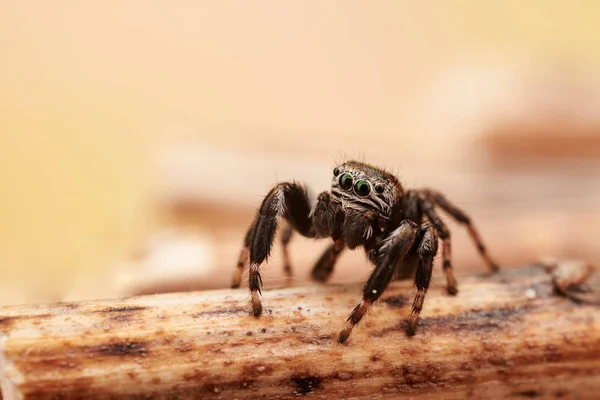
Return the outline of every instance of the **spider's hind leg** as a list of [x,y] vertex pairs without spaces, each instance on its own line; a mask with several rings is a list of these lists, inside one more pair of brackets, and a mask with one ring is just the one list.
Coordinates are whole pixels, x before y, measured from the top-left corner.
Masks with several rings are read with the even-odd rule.
[[326,282],[331,275],[333,271],[336,262],[342,252],[346,247],[345,243],[340,239],[334,241],[323,253],[319,259],[315,264],[311,273],[312,278],[318,282]]
[[285,227],[283,230],[281,237],[283,264],[284,273],[287,279],[287,283],[289,284],[293,276],[293,272],[289,253],[288,246],[293,235],[293,228],[286,221]]
[[247,231],[244,239],[244,243],[241,251],[238,257],[237,267],[234,273],[232,280],[231,288],[235,289],[240,287],[242,278],[243,272],[247,265],[249,260],[249,249],[252,231],[253,231],[254,224],[252,224]]
[[425,192],[428,197],[431,198],[434,203],[441,208],[461,224],[465,225],[470,235],[480,254],[492,272],[498,272],[500,268],[496,261],[488,254],[486,247],[483,242],[478,231],[475,227],[470,218],[465,212],[447,200],[445,196],[438,192],[433,190],[426,190]]

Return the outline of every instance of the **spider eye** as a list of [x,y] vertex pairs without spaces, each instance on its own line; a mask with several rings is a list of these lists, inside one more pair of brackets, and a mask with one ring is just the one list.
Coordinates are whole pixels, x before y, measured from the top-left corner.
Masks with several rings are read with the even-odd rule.
[[348,189],[352,188],[353,182],[352,176],[348,174],[344,174],[340,177],[339,181],[340,187],[345,190],[350,190]]
[[377,193],[383,193],[385,189],[383,185],[381,184],[379,184],[375,186],[375,189]]
[[355,191],[358,195],[362,196],[366,196],[370,193],[371,189],[371,188],[370,184],[366,181],[363,180],[361,181],[356,182],[355,187]]
[[340,173],[340,169],[337,167],[335,167],[333,171],[334,176],[338,176]]

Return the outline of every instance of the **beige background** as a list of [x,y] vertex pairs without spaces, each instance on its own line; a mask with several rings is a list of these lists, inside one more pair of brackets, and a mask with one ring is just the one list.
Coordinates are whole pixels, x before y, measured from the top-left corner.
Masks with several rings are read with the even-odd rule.
[[[3,192],[0,210],[0,273],[2,302],[46,301],[60,298],[79,287],[78,296],[110,295],[113,282],[108,273],[136,254],[160,227],[189,225],[205,235],[219,269],[234,264],[241,236],[261,196],[278,179],[298,178],[325,190],[332,164],[345,155],[357,156],[398,170],[408,185],[434,185],[448,192],[459,204],[472,211],[497,252],[510,265],[543,255],[598,257],[598,249],[590,234],[598,223],[597,155],[574,150],[566,160],[560,156],[578,141],[566,141],[551,158],[530,159],[559,114],[558,138],[581,133],[583,143],[597,143],[600,30],[596,21],[600,8],[596,2],[538,1],[482,2],[478,1],[278,2],[272,1],[166,2],[144,1],[0,1],[0,180]],[[504,139],[526,134],[534,137],[532,146],[522,150],[519,164],[508,158],[517,148],[498,144]],[[467,267],[478,263],[464,233],[457,234],[455,256]],[[318,253],[300,239],[294,258],[307,269]],[[229,269],[199,283],[220,285],[230,278]],[[278,280],[275,266],[267,277]]]

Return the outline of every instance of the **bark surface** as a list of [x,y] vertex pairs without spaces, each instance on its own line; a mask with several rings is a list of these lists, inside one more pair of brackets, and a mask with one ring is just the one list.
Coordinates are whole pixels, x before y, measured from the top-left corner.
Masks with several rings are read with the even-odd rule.
[[264,315],[257,319],[249,315],[248,293],[245,289],[166,294],[102,301],[4,307],[0,309],[0,374],[4,399],[241,399],[266,398],[289,399],[302,395],[311,398],[450,398],[560,398],[597,399],[600,392],[600,306],[592,304],[580,304],[556,293],[552,278],[544,268],[531,266],[489,275],[459,277],[459,295],[449,297],[441,283],[431,285],[416,335],[408,338],[405,331],[415,290],[410,282],[393,282],[354,331],[346,345],[336,343],[337,336],[360,296],[361,285],[319,285],[263,290]]

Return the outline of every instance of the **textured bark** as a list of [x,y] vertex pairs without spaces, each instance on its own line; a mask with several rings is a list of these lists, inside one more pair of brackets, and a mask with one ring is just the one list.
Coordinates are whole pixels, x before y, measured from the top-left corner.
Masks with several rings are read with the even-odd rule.
[[578,303],[556,294],[549,274],[542,267],[527,267],[489,276],[459,277],[460,294],[451,298],[437,282],[429,292],[416,337],[406,337],[405,330],[414,291],[411,282],[394,282],[354,331],[346,345],[337,344],[336,337],[360,295],[360,285],[316,285],[263,291],[265,313],[259,320],[248,315],[248,293],[244,290],[225,290],[158,295],[115,300],[32,306],[7,307],[0,309],[1,353],[1,379],[4,399],[148,399],[199,398],[208,399],[295,398],[299,395],[322,398],[393,398],[409,395],[413,398],[558,398],[597,399],[600,392],[600,306]]

